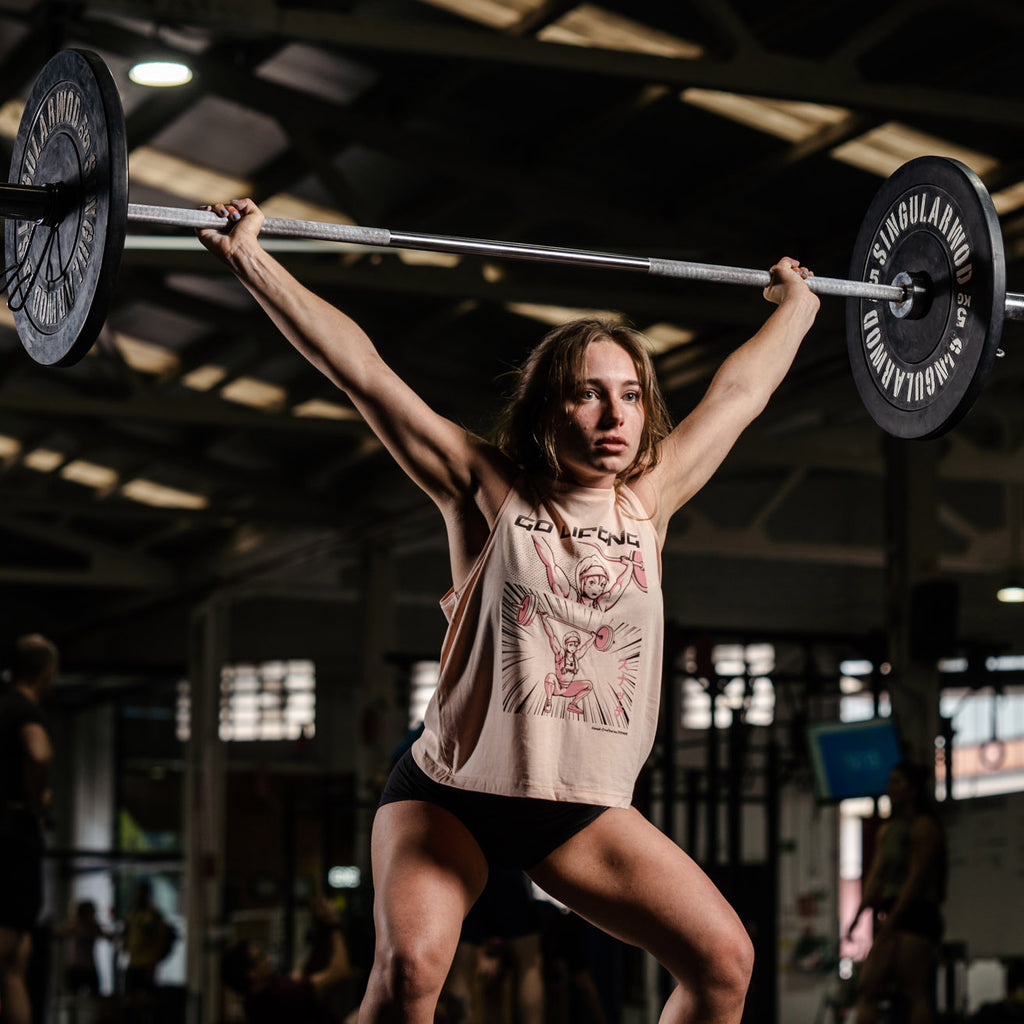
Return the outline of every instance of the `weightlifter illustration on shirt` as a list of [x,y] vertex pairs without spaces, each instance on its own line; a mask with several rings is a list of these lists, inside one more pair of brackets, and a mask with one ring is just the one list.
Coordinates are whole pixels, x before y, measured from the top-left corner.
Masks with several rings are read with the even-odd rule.
[[[577,564],[574,573],[576,584],[571,583],[565,571],[558,565],[548,542],[544,537],[534,534],[532,539],[536,550],[545,568],[549,586],[552,592],[564,598],[574,597],[577,602],[606,612],[615,605],[631,580],[646,593],[647,586],[642,555],[638,550],[613,558],[606,557],[597,545],[592,545],[598,553],[583,558]],[[606,562],[617,562],[623,564],[623,568],[613,583]]]
[[642,642],[639,630],[609,613],[625,594],[648,593],[643,554],[638,548],[616,556],[588,540],[576,540],[594,549],[594,554],[574,555],[559,552],[563,566],[548,539],[535,533],[528,542],[539,559],[538,572],[523,573],[536,586],[542,579],[548,586],[535,590],[523,585],[507,585],[503,629],[507,639],[503,694],[505,709],[588,722],[595,726],[628,727],[633,689]]
[[553,624],[553,617],[542,611],[539,616],[554,655],[555,671],[547,674],[544,683],[546,699],[543,709],[544,714],[550,712],[552,696],[570,698],[567,708],[568,713],[579,715],[584,711],[578,702],[594,689],[591,680],[577,677],[581,667],[579,661],[594,642],[595,636],[591,633],[584,642],[578,630],[570,627],[559,636]]

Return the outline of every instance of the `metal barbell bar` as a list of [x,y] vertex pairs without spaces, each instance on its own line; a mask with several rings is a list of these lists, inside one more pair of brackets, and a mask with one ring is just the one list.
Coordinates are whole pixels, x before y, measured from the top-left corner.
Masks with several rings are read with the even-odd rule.
[[[771,274],[766,270],[512,242],[390,230],[386,228],[266,217],[260,234],[269,238],[293,238],[364,245],[370,247],[404,249],[507,258],[608,269],[628,270],[700,282],[750,286],[762,289],[770,284]],[[52,224],[60,209],[60,189],[43,186],[0,185],[0,218],[29,220]],[[807,280],[809,289],[817,295],[888,301],[900,306],[914,298],[909,286],[815,276]],[[126,216],[129,222],[189,229],[225,227],[229,222],[210,211],[129,203]],[[1007,293],[1005,316],[1010,319],[1024,320],[1024,293]]]
[[[747,268],[502,241],[398,231],[383,228],[267,217],[260,233],[269,238],[294,238],[365,245],[370,247],[406,249],[508,258],[609,269],[627,270],[702,282],[768,287],[772,275],[767,271]],[[60,219],[61,197],[60,187],[11,185],[0,185],[0,218],[36,221],[42,224],[54,224]],[[126,216],[129,222],[189,229],[225,227],[228,221],[209,211],[129,203]],[[910,289],[904,286],[815,276],[807,281],[810,289],[819,295],[882,300],[900,305],[912,298]],[[1024,319],[1024,295],[1008,295],[1008,309],[1011,300]]]

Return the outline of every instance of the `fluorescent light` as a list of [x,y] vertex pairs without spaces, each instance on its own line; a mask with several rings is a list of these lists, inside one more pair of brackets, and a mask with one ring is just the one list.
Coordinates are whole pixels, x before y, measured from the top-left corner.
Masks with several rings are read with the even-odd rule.
[[84,459],[77,459],[68,463],[60,470],[60,474],[63,478],[101,492],[108,492],[117,484],[118,478],[117,472],[111,468]]
[[547,304],[520,302],[509,302],[505,304],[506,310],[514,314],[534,319],[551,326],[557,326],[569,320],[586,317],[591,317],[616,321],[622,321],[622,314],[612,311],[584,308],[566,307]]
[[1024,180],[992,194],[991,198],[998,214],[1002,216],[1014,211],[1024,206]]
[[122,486],[121,492],[124,497],[142,504],[163,508],[200,509],[207,507],[209,503],[205,496],[171,487],[141,478],[136,478]]
[[496,29],[507,29],[513,27],[542,6],[541,0],[422,0],[432,6],[446,10],[459,16]]
[[887,178],[900,166],[911,159],[925,155],[941,156],[958,160],[968,165],[981,177],[996,168],[998,161],[990,155],[955,144],[934,135],[916,130],[898,122],[888,122],[835,148],[831,154],[833,158]]
[[667,322],[660,322],[647,326],[642,333],[650,340],[653,354],[660,355],[670,350],[693,341],[696,335],[693,330],[682,328]]
[[291,411],[294,416],[300,417],[355,421],[361,420],[359,413],[351,407],[321,399],[309,399],[294,406]]
[[839,670],[842,675],[851,676],[862,676],[869,675],[873,669],[873,665],[871,661],[864,659],[847,659],[840,663]]
[[17,137],[24,109],[24,103],[17,100],[9,100],[0,106],[0,136],[12,140]]
[[174,195],[190,197],[193,205],[197,205],[195,197],[208,197],[219,200],[225,197],[248,196],[253,192],[253,185],[246,179],[225,174],[148,146],[141,146],[132,150],[130,160],[130,179],[133,184],[143,185],[162,190]]
[[221,396],[228,401],[267,411],[280,411],[284,408],[287,398],[286,390],[274,384],[250,377],[244,376],[235,379],[223,387],[220,392]]
[[181,377],[181,383],[185,386],[198,391],[210,391],[225,379],[227,372],[224,367],[211,364],[207,364],[194,369]]
[[361,883],[361,873],[359,867],[352,866],[335,865],[328,870],[328,885],[333,888],[358,889]]
[[684,90],[680,97],[684,102],[790,142],[797,143],[808,140],[824,130],[835,126],[850,117],[850,111],[845,108],[814,103],[766,98],[693,87]]
[[180,361],[177,355],[165,347],[118,332],[114,332],[114,343],[127,364],[136,371],[161,377],[173,374],[179,367]]
[[46,473],[56,470],[65,461],[65,456],[56,450],[40,447],[26,454],[23,459],[23,464],[27,467],[36,471]]
[[186,84],[193,79],[193,72],[187,65],[175,60],[146,60],[136,64],[128,71],[129,79],[137,84],[149,87],[173,87]]
[[697,44],[593,4],[583,3],[573,8],[537,33],[537,38],[543,41],[569,45],[584,46],[694,60],[703,56],[703,48]]
[[1024,587],[1019,583],[1015,582],[1000,588],[997,592],[997,598],[1000,602],[1007,603],[1024,603]]

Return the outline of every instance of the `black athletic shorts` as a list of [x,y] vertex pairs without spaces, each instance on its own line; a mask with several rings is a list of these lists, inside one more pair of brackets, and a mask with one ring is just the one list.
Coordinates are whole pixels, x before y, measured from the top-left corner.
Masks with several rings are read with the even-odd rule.
[[462,822],[475,838],[491,867],[510,867],[526,870],[534,866],[569,839],[599,817],[608,808],[604,806],[487,794],[460,789],[434,782],[416,764],[410,751],[406,751],[391,772],[380,800],[380,805],[406,800],[426,801],[445,808]]
[[36,925],[42,903],[42,865],[43,847],[37,824],[29,812],[0,809],[0,926],[20,932],[30,932]]
[[[895,931],[909,933],[936,942],[941,941],[945,930],[944,921],[939,906],[932,902],[921,900],[914,900],[901,913],[894,925]],[[879,916],[883,917],[895,902],[891,901],[887,906],[879,907]]]

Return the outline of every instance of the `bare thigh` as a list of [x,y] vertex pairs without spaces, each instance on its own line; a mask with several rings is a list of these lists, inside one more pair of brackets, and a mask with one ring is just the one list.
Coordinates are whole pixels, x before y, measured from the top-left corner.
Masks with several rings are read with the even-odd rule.
[[481,892],[487,877],[487,864],[474,838],[450,811],[422,801],[401,801],[380,806],[375,816],[371,844],[375,893],[374,916],[378,947],[394,952],[415,953],[429,950],[451,963],[464,917]]
[[896,945],[895,972],[900,989],[908,996],[927,997],[931,979],[931,972],[935,955],[935,945],[932,940],[907,932],[897,932]]
[[882,933],[876,937],[861,967],[857,985],[859,994],[864,998],[870,1000],[877,1000],[887,991],[895,976],[898,944],[898,936],[894,933]]
[[530,871],[531,876],[550,894],[605,931],[622,940],[647,950],[681,982],[707,971],[749,970],[750,955],[745,929],[734,910],[695,862],[634,809],[611,808]]

